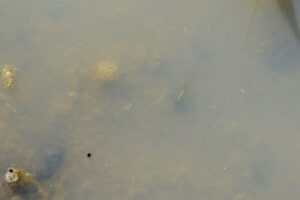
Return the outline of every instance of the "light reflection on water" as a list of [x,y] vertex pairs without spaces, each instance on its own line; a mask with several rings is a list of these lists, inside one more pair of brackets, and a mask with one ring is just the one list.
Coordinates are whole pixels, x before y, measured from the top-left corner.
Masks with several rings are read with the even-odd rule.
[[[0,153],[0,171],[3,175],[10,164],[16,164],[33,175],[49,193],[49,199],[183,199],[297,199],[299,182],[298,135],[299,101],[298,56],[299,46],[291,28],[274,1],[264,1],[254,18],[249,37],[245,42],[254,1],[229,0],[225,1],[141,1],[129,0],[120,2],[114,1],[38,1],[29,0],[23,2],[0,0],[0,65],[10,64],[15,70],[15,87],[11,89],[0,88]],[[118,64],[120,76],[117,80],[106,83],[95,78],[97,64],[106,61]],[[245,53],[241,56],[244,42],[246,44]],[[178,102],[178,96],[183,89],[183,95]],[[88,152],[93,153],[91,158],[85,157]]]

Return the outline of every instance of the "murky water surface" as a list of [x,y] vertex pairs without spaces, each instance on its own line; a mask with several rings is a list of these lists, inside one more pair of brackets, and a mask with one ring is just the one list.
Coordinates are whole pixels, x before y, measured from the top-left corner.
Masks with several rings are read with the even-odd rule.
[[[22,1],[0,0],[0,67],[10,66],[14,73],[14,88],[0,87],[0,147],[1,199],[34,199],[32,191],[15,193],[4,182],[4,173],[13,163],[30,174],[46,190],[49,199],[154,200],[209,199],[213,200],[298,199],[300,195],[300,144],[300,103],[300,64],[300,42],[290,20],[291,13],[278,8],[277,0],[209,0],[150,0],[126,0],[122,1],[100,0],[60,0],[51,1],[26,0]],[[294,1],[295,20],[300,17],[300,4]]]

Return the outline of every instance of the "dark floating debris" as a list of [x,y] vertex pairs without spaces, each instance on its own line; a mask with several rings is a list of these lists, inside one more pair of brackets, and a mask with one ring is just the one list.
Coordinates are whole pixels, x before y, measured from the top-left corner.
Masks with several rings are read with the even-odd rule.
[[86,157],[87,156],[89,158],[93,157],[92,156],[92,153],[87,153]]

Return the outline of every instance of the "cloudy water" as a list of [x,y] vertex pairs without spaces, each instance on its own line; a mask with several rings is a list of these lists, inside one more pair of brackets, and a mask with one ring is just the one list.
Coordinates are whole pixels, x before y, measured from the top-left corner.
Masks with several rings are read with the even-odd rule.
[[[261,199],[280,200],[284,199],[295,200],[300,196],[300,133],[300,89],[300,48],[299,31],[300,2],[284,0],[163,0],[125,0],[121,1],[101,0],[57,0],[53,1],[39,0],[0,0],[0,65],[1,69],[0,102],[0,171],[2,177],[0,187],[0,199],[52,199],[157,200],[207,199],[216,200],[244,200]],[[8,184],[4,173],[20,169],[23,179],[15,185]]]

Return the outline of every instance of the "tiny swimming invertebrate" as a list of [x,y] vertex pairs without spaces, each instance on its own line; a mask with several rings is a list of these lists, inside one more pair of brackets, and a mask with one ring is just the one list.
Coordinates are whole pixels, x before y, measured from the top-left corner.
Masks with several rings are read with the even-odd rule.
[[87,153],[86,157],[87,156],[89,158],[93,157],[92,156],[92,153]]

